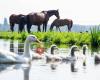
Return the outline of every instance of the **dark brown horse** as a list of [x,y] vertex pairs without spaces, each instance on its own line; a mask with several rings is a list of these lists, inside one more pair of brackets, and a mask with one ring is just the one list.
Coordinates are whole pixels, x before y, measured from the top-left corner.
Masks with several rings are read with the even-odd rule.
[[41,31],[40,27],[43,23],[43,31],[46,31],[48,21],[50,17],[54,15],[59,19],[59,14],[58,10],[49,10],[47,11],[37,12],[29,13],[27,16],[27,29],[29,33],[30,31],[30,29],[32,25],[37,25],[38,27],[38,31]]
[[50,27],[50,31],[52,31],[54,26],[56,26],[57,31],[58,30],[58,28],[61,33],[60,28],[62,26],[63,26],[67,25],[68,29],[68,32],[72,30],[71,29],[73,25],[73,21],[70,19],[55,19],[52,23]]
[[19,25],[19,32],[22,32],[23,29],[25,24],[26,24],[26,16],[22,14],[16,15],[17,14],[12,14],[11,16],[10,14],[9,20],[10,24],[10,28],[13,33],[14,29],[14,25],[17,24]]

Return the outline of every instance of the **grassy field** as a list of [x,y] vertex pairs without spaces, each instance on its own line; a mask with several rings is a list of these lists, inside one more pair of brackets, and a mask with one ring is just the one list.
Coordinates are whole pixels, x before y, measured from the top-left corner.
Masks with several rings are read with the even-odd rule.
[[[100,43],[100,37],[99,33],[100,35],[100,30],[93,28],[95,29],[92,29],[90,33],[84,32],[85,33],[71,32],[36,32],[30,33],[36,35],[37,36],[39,40],[44,41],[42,42],[47,43],[61,45],[67,44],[69,46],[75,44],[81,46],[84,44],[91,45],[89,46],[99,47]],[[8,39],[17,40],[24,41],[26,39],[27,35],[30,35],[28,33],[24,32],[20,33],[14,32],[0,32],[0,38],[3,39]]]

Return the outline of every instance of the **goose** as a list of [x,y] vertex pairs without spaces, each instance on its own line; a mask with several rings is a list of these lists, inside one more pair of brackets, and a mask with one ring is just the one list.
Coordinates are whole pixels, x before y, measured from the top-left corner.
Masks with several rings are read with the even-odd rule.
[[77,57],[75,55],[75,51],[79,51],[79,50],[78,46],[74,45],[71,47],[70,54],[70,56],[65,56],[67,57],[61,56],[63,62],[64,61],[76,61]]
[[0,63],[30,63],[32,59],[32,54],[30,52],[30,43],[32,42],[36,42],[41,43],[37,38],[35,35],[28,35],[25,41],[24,48],[24,54],[21,56],[17,54],[6,50],[0,49]]
[[94,62],[95,64],[99,64],[100,62],[100,55],[99,54],[95,54],[94,57]]
[[58,49],[59,50],[57,46],[58,45],[52,44],[54,45],[51,45],[50,49],[50,53],[46,53],[45,55],[47,64],[49,62],[57,62],[61,60],[61,59],[57,54],[59,53]]
[[52,61],[54,62],[57,61],[55,62],[60,61],[75,61],[76,60],[75,53],[74,55],[75,51],[79,51],[78,47],[75,45],[74,45],[71,47],[70,56],[64,57],[66,56],[56,55],[57,54],[56,51],[57,49],[59,51],[58,47],[55,45],[51,45],[51,54],[50,55],[46,55],[46,58],[47,62]]
[[80,53],[76,55],[78,59],[80,59],[85,60],[86,58],[86,53],[88,48],[87,45],[83,45],[82,47],[82,51],[80,51]]
[[88,46],[87,45],[83,45],[82,47],[83,53],[83,55],[86,55],[86,51],[88,48]]
[[78,57],[77,57],[80,62],[81,60],[82,66],[83,64],[83,69],[86,69],[86,65],[87,57],[86,59],[87,55],[86,57],[87,53],[88,47],[85,43],[82,47],[82,50]]

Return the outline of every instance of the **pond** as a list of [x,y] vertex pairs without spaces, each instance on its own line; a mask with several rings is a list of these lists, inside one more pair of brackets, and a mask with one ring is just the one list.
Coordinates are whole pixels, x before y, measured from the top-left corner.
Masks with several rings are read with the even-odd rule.
[[[99,80],[100,78],[100,67],[99,63],[97,66],[94,62],[94,57],[89,54],[86,55],[86,60],[84,61],[80,60],[75,62],[64,62],[50,63],[46,63],[45,60],[36,60],[32,61],[32,64],[11,64],[13,65],[9,64],[0,64],[0,80]],[[1,47],[5,50],[13,51],[19,54],[20,56],[23,52],[23,43],[18,43],[18,41],[14,41],[0,40],[0,47]],[[61,53],[65,53],[69,51],[69,49],[60,49]],[[89,52],[90,54],[90,49]]]

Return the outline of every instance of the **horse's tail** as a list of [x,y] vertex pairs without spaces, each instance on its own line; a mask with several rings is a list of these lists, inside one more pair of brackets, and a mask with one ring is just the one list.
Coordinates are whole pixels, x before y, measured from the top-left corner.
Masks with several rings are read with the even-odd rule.
[[69,30],[70,32],[73,25],[73,21],[71,20],[69,24],[69,28],[68,26]]

